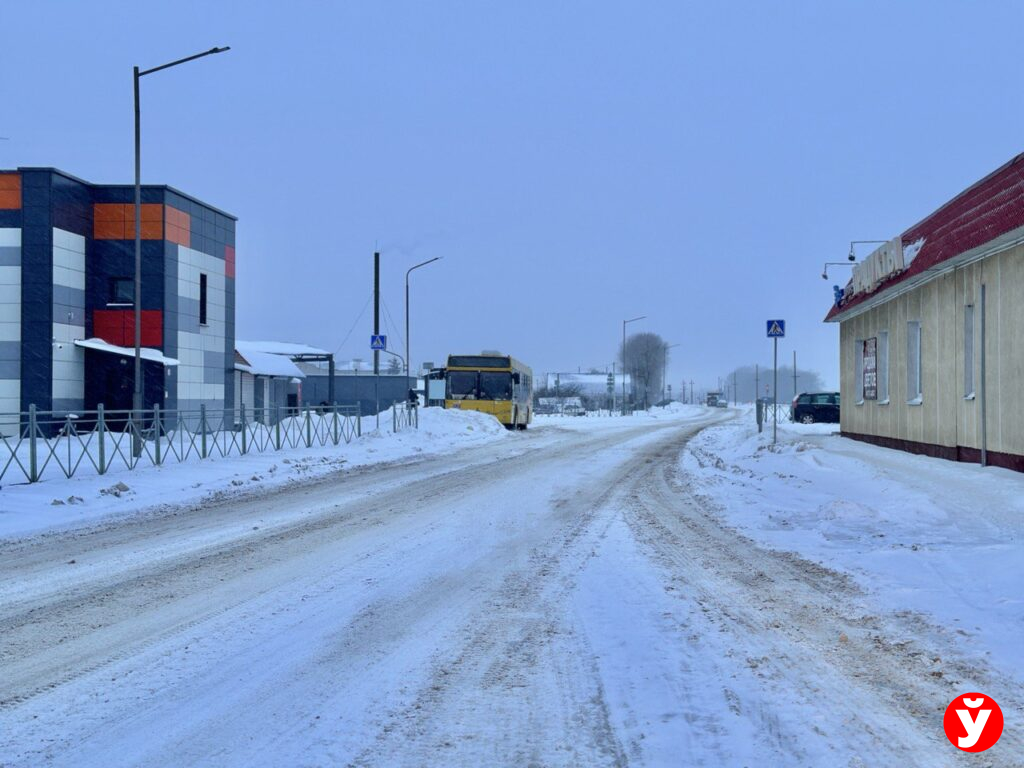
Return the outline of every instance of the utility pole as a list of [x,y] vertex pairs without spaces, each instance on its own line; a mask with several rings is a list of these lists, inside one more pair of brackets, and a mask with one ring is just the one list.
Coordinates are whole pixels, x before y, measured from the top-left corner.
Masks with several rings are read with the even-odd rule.
[[738,405],[737,388],[737,381],[736,372],[734,369],[733,378],[733,402],[734,406]]
[[[380,306],[380,256],[379,252],[374,252],[374,336],[379,335]],[[379,395],[379,350],[374,349],[373,354],[374,359],[373,364],[375,380],[376,422],[376,428],[379,429],[380,396]]]
[[794,398],[798,395],[797,382],[798,377],[797,374],[797,361],[796,352],[794,349],[793,354],[793,374]]

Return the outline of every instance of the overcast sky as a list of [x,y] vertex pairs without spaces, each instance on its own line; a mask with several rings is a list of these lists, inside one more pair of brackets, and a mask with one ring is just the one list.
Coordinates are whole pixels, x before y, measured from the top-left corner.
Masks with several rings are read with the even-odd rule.
[[1021,150],[1020,45],[1022,3],[875,2],[737,3],[460,2],[265,3],[11,2],[0,4],[0,167],[55,166],[95,183],[133,182],[131,66],[147,68],[221,44],[232,51],[147,77],[142,82],[143,182],[171,185],[238,216],[237,333],[240,338],[296,341],[336,350],[341,358],[369,357],[373,250],[380,249],[389,344],[404,355],[404,270],[436,255],[444,259],[413,274],[413,362],[442,361],[448,353],[501,348],[543,372],[608,366],[615,357],[625,317],[648,316],[629,329],[655,331],[673,344],[669,379],[709,384],[736,365],[772,360],[764,320],[780,316],[789,322],[780,351],[837,385],[838,328],[821,322],[832,301],[832,282],[846,283],[848,268],[835,268],[836,280],[821,280],[823,261],[844,261],[851,239],[890,239]]

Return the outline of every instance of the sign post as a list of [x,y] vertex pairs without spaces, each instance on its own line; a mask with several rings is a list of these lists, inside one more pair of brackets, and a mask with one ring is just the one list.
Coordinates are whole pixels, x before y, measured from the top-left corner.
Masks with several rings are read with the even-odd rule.
[[774,352],[773,395],[773,445],[777,443],[777,410],[778,402],[777,398],[778,372],[777,360],[778,346],[778,339],[785,337],[785,320],[779,319],[767,320],[767,337],[773,339]]
[[379,429],[380,398],[379,393],[380,374],[379,373],[379,353],[386,350],[387,346],[387,336],[377,333],[378,329],[375,322],[375,333],[371,335],[370,347],[374,354],[375,395],[376,423],[376,428]]

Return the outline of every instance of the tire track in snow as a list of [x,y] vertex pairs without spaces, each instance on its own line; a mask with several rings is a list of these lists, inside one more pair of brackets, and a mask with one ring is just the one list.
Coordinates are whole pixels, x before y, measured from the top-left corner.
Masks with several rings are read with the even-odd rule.
[[[688,605],[697,605],[707,623],[718,631],[714,642],[737,664],[744,664],[762,680],[767,701],[787,696],[808,711],[826,711],[829,731],[799,728],[807,724],[781,721],[773,707],[762,702],[752,704],[766,741],[799,765],[809,761],[816,750],[850,766],[899,763],[955,766],[964,757],[949,747],[941,728],[942,713],[950,700],[965,690],[990,690],[998,701],[1020,702],[985,670],[959,659],[951,642],[944,641],[942,630],[907,612],[883,618],[871,614],[868,602],[851,578],[791,553],[765,549],[722,523],[709,499],[695,495],[677,459],[688,437],[664,447],[663,460],[646,466],[624,498],[624,514],[635,539],[675,584],[674,594]],[[1018,737],[1005,731],[999,751],[986,756],[989,766],[1017,765],[1005,756],[1022,754]],[[730,691],[726,695],[733,708],[752,707]],[[701,455],[699,461],[714,462],[716,457]],[[902,640],[891,639],[894,628]]]

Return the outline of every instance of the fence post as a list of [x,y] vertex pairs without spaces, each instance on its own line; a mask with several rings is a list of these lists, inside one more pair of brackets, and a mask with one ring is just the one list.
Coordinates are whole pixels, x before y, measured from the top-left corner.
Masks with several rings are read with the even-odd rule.
[[332,406],[333,420],[333,443],[336,447],[339,443],[338,424],[338,407],[336,403]]
[[397,409],[395,403],[392,406],[392,411],[393,433],[397,433],[398,427]]
[[155,465],[160,466],[162,461],[161,452],[161,435],[162,425],[160,408],[159,404],[154,404],[154,418],[155,440]]
[[32,403],[29,407],[29,445],[30,451],[29,482],[33,483],[38,481],[37,465],[37,427],[36,406]]
[[418,431],[418,406],[414,406],[413,408],[413,412],[415,420],[415,427]]
[[361,437],[361,400],[357,404],[356,424],[357,430],[357,437]]
[[311,418],[310,407],[307,402],[306,409],[306,447],[308,448],[312,447]]
[[275,413],[275,446],[277,451],[281,451],[281,424],[280,403],[274,405]]
[[101,475],[105,474],[106,470],[105,431],[105,419],[104,406],[101,402],[97,407],[98,450],[99,456],[98,474]]
[[207,429],[206,408],[206,404],[200,404],[200,424],[199,426],[201,434],[201,459],[207,458]]
[[247,453],[247,434],[245,413],[246,411],[244,403],[240,403],[240,424],[242,433],[241,440],[241,454],[244,455]]

